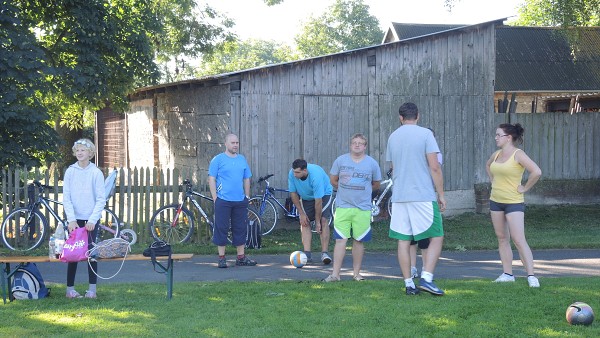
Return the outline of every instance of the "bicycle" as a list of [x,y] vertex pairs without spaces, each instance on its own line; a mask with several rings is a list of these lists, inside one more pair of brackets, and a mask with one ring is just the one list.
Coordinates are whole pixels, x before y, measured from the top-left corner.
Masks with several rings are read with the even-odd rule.
[[[264,230],[262,236],[267,235],[273,231],[278,221],[278,213],[276,205],[283,211],[283,216],[292,219],[299,219],[300,215],[295,205],[291,203],[291,199],[287,200],[285,205],[280,202],[274,195],[277,192],[289,194],[289,190],[285,189],[271,187],[268,179],[275,175],[273,174],[269,174],[258,179],[257,183],[265,182],[265,188],[263,194],[254,196],[249,200],[249,204],[253,206],[257,210],[259,215],[263,222]],[[322,209],[325,210],[334,199],[333,195]],[[314,220],[311,224],[311,231],[316,232]],[[329,226],[332,221],[333,217],[330,217],[328,223]]]
[[[38,181],[34,181],[28,186],[33,186],[38,189],[38,194],[37,199],[27,207],[20,207],[15,209],[6,216],[1,225],[1,235],[4,246],[13,251],[29,251],[38,248],[46,238],[47,234],[50,230],[49,220],[40,210],[41,206],[45,207],[57,224],[56,226],[62,225],[68,238],[67,219],[59,216],[58,212],[49,205],[52,203],[56,206],[64,205],[59,201],[43,196],[45,190],[53,191],[53,187],[42,184]],[[99,240],[120,237],[131,243],[135,243],[137,236],[133,230],[129,229],[120,230],[120,222],[117,216],[110,209],[104,208],[100,219],[98,223],[100,227],[98,237]]]
[[[192,205],[200,213],[201,222],[208,224],[211,235],[214,230],[214,215],[207,212],[200,204],[195,197],[199,197],[202,200],[209,201],[211,206],[215,203],[212,198],[194,190],[191,181],[186,179],[182,184],[185,188],[181,202],[164,206],[160,208],[153,214],[149,225],[150,231],[155,240],[161,240],[170,243],[183,243],[189,241],[194,231],[194,215],[186,205]],[[250,208],[248,210],[248,219],[250,223],[259,222],[259,227],[263,223],[255,211]],[[231,233],[228,238],[231,243]]]
[[[391,189],[393,185],[392,174],[392,168],[386,173],[388,178],[380,182],[380,187],[384,187],[384,190],[379,190],[377,195],[372,198],[371,213],[371,221],[373,221],[375,217],[379,215],[381,211],[381,207],[380,206],[383,200],[387,198],[386,208],[389,216],[393,215],[392,214],[392,206],[391,195],[387,196],[389,191],[391,194]],[[336,201],[334,199],[332,208],[332,212],[335,212],[336,205]]]

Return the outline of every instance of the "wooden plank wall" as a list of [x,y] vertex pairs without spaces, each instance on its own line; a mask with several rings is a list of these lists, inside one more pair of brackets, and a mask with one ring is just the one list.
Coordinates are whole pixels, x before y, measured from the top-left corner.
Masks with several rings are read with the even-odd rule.
[[[294,159],[301,157],[312,163],[318,164],[328,171],[336,157],[348,151],[348,141],[352,134],[359,132],[366,134],[370,141],[368,151],[385,168],[385,151],[389,134],[399,126],[398,108],[403,102],[413,101],[420,107],[421,115],[420,125],[433,128],[447,163],[444,167],[448,190],[472,189],[477,179],[485,170],[484,165],[476,166],[477,161],[485,163],[481,152],[479,132],[491,127],[493,107],[494,27],[488,26],[477,29],[382,46],[349,53],[316,58],[295,64],[258,70],[242,74],[240,98],[232,97],[232,106],[240,111],[241,153],[246,152],[255,177],[273,173],[277,175],[271,182],[278,186],[285,186],[287,174]],[[376,64],[368,66],[367,61],[370,56],[375,56]],[[493,138],[482,142],[492,147]]]
[[542,179],[596,179],[600,178],[600,124],[600,113],[596,112],[572,114],[564,113],[513,114],[508,117],[497,113],[505,120],[510,117],[510,123],[519,123],[525,128],[523,149],[540,167],[543,173]]

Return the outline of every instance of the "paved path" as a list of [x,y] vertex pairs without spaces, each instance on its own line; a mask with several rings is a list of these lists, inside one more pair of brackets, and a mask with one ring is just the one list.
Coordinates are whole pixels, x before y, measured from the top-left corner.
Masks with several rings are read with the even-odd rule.
[[[260,263],[255,267],[234,267],[234,256],[228,256],[230,268],[219,270],[216,266],[216,256],[195,256],[192,260],[175,262],[174,275],[175,281],[224,281],[228,280],[249,281],[306,280],[319,280],[327,276],[331,270],[331,265],[327,266],[317,264],[298,269],[290,265],[288,255],[259,255],[250,250],[250,256]],[[539,278],[566,276],[600,276],[600,250],[534,250],[536,274]],[[435,272],[436,279],[465,279],[472,278],[495,279],[502,271],[497,251],[469,251],[465,252],[443,252]],[[395,253],[366,253],[363,263],[363,275],[368,279],[402,279]],[[150,261],[126,261],[122,270],[116,277],[108,281],[100,281],[99,283],[114,282],[118,283],[141,282],[165,282],[165,276],[154,272]],[[56,263],[37,263],[45,280],[49,282],[64,283],[66,279],[66,264]],[[100,262],[99,267],[101,275],[110,276],[118,270],[120,262]],[[352,260],[348,251],[342,270],[342,279],[350,280],[352,273]],[[79,267],[76,284],[87,283],[87,264],[82,262]],[[514,272],[517,278],[526,276],[515,251]]]

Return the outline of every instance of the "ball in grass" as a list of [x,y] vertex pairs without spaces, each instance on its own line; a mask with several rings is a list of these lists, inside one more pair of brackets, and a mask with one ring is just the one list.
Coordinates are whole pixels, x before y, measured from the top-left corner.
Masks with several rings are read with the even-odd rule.
[[297,268],[302,268],[307,262],[307,258],[306,254],[302,251],[294,251],[290,256],[290,263]]
[[570,325],[591,325],[594,319],[594,313],[592,308],[588,304],[581,302],[575,302],[568,307],[566,313],[566,318]]

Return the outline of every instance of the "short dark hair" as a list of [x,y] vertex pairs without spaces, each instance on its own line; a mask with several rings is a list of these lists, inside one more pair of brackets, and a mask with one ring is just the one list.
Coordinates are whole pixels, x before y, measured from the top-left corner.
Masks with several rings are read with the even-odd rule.
[[402,104],[399,109],[399,114],[406,120],[416,120],[419,114],[417,106],[413,103],[409,102]]
[[292,169],[299,169],[303,170],[307,168],[307,162],[303,159],[297,159],[293,161],[292,165]]

